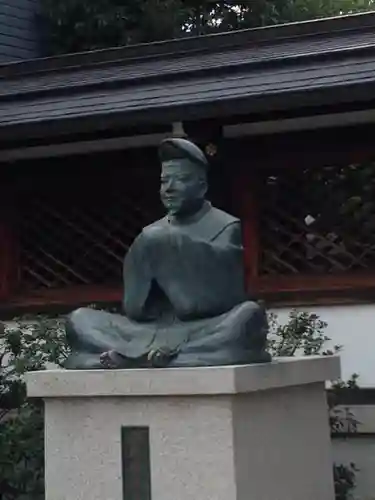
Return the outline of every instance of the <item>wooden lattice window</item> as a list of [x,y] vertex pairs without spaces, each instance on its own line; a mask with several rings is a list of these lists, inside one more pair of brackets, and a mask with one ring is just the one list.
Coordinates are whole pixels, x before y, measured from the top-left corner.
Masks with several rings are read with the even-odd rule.
[[[54,304],[75,305],[82,303],[116,301],[120,300],[123,292],[123,260],[129,247],[142,228],[162,216],[164,212],[159,199],[160,167],[156,148],[90,156],[81,156],[10,165],[0,173],[3,195],[0,201],[0,238],[2,242],[0,260],[0,307],[32,305],[37,307]],[[211,194],[214,204],[223,208],[222,174],[212,178]]]
[[99,193],[89,193],[82,197],[81,193],[71,193],[68,197],[41,193],[21,203],[22,217],[19,221],[19,238],[21,254],[20,263],[20,285],[24,289],[55,288],[79,285],[109,285],[121,283],[123,259],[130,245],[142,226],[150,222],[152,216],[134,193],[124,192],[121,186],[107,185],[111,195],[102,195],[102,200],[98,200]]
[[[304,292],[339,292],[365,290],[375,287],[375,161],[363,164],[357,164],[304,168],[275,168],[261,169],[254,173],[256,185],[251,196],[256,197],[256,219],[252,236],[258,239],[254,255],[254,244],[252,254],[248,254],[251,281],[256,290],[263,293]],[[247,224],[251,227],[252,214],[248,216]]]
[[[2,242],[0,264],[0,303],[35,304],[72,304],[121,299],[122,290],[122,265],[124,256],[130,244],[143,227],[161,216],[163,212],[158,196],[159,180],[158,160],[155,150],[150,157],[112,156],[107,153],[102,156],[74,158],[31,165],[15,165],[1,173],[3,196],[0,201],[0,236]],[[305,297],[349,296],[375,290],[375,162],[355,164],[335,164],[328,166],[259,168],[217,169],[211,194],[214,205],[239,215],[243,222],[246,272],[249,287],[255,294],[278,300],[280,296],[299,302]]]
[[261,219],[260,223],[262,244],[261,249],[260,273],[265,275],[316,274],[337,274],[346,272],[375,270],[375,164],[368,165],[353,165],[342,167],[328,167],[316,169],[284,170],[277,172],[270,172],[262,178],[265,194],[262,198]]
[[143,227],[160,216],[162,211],[158,197],[159,173],[152,163],[132,164],[123,165],[120,158],[111,159],[109,155],[101,161],[98,157],[93,163],[78,158],[62,162],[52,162],[49,168],[28,165],[14,169],[3,179],[11,195],[12,219],[11,229],[13,241],[17,248],[12,265],[16,271],[7,291],[7,300],[28,303],[77,302],[97,299],[101,301],[121,297],[123,282],[123,259],[131,243]]

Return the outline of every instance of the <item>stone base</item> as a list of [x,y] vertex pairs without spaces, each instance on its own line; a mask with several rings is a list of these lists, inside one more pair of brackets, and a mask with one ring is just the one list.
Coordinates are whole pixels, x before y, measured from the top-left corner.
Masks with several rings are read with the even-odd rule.
[[225,367],[154,370],[94,371],[48,371],[27,374],[28,396],[44,398],[46,418],[46,500],[330,500],[334,499],[331,449],[324,381],[339,377],[339,359],[335,357],[296,358],[280,359],[269,364]]

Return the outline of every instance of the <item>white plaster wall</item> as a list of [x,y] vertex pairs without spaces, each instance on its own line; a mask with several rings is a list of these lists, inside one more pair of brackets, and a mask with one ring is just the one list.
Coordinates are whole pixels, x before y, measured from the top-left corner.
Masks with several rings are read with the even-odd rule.
[[354,493],[354,500],[375,500],[375,477],[374,473],[375,461],[375,437],[369,436],[364,437],[349,439],[333,439],[333,453],[334,461],[338,464],[343,464],[348,465],[354,462],[358,470],[356,474],[356,487]]
[[[300,310],[315,313],[324,321],[328,323],[326,334],[333,340],[326,346],[329,347],[338,344],[344,346],[341,354],[342,366],[342,375],[343,379],[348,379],[353,373],[357,373],[361,376],[358,382],[360,386],[364,387],[375,386],[375,304],[367,305],[323,306],[301,307]],[[278,316],[280,323],[286,323],[290,309],[283,308],[271,310]]]
[[358,470],[356,474],[356,480],[357,486],[355,490],[354,500],[375,500],[375,477],[374,473],[375,467],[375,405],[354,405],[349,408],[358,423],[357,434],[346,438],[339,438],[335,437],[333,440],[333,455],[334,461],[338,464],[342,464],[349,465],[352,461]]

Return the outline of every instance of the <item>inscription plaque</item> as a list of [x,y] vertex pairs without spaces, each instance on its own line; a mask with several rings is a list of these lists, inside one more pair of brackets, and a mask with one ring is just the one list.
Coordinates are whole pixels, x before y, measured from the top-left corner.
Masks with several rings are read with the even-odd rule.
[[148,427],[121,427],[122,460],[123,500],[151,500],[150,444]]

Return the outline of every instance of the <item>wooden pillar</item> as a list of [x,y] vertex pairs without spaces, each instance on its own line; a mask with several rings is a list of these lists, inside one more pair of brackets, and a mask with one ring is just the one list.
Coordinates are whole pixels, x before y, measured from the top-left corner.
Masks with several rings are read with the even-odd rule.
[[0,206],[0,300],[6,299],[14,290],[17,285],[19,272],[18,248],[15,231],[15,214],[12,204],[3,200]]
[[232,197],[234,201],[237,215],[241,220],[243,237],[244,256],[245,276],[247,289],[251,292],[255,291],[259,268],[260,254],[259,215],[257,180],[256,176],[249,166],[242,165],[234,175],[232,187]]

